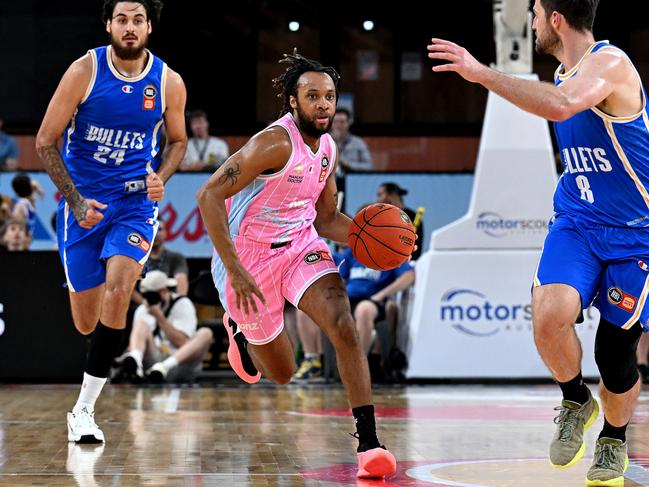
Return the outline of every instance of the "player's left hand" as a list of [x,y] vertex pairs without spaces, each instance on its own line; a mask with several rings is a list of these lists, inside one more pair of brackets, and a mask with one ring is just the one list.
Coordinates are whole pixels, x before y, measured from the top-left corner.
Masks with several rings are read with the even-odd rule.
[[152,172],[147,175],[146,182],[148,198],[153,201],[157,202],[162,200],[164,196],[164,184],[160,177],[154,172]]
[[479,83],[487,67],[480,63],[464,48],[452,42],[437,38],[431,38],[431,44],[427,46],[429,52],[428,57],[432,59],[438,59],[449,63],[433,66],[431,71],[438,72],[456,72],[468,81]]

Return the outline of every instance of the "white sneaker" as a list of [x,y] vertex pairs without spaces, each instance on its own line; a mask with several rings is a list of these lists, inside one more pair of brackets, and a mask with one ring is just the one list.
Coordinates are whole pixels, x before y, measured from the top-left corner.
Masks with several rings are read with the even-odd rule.
[[143,380],[144,376],[142,363],[135,358],[132,354],[128,353],[127,354],[122,362],[122,370],[128,375],[133,378],[137,380]]
[[150,381],[153,383],[159,384],[165,382],[166,378],[168,372],[165,366],[161,362],[157,362],[146,371],[147,375]]
[[67,416],[68,434],[68,441],[79,443],[100,443],[105,441],[103,432],[98,427],[94,420],[94,411],[89,411],[85,406],[77,412],[68,412]]

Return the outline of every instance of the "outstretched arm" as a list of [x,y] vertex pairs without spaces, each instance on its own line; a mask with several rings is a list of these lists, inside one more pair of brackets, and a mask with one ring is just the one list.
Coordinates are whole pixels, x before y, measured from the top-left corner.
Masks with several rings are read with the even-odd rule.
[[57,147],[57,143],[78,106],[83,99],[91,79],[93,66],[91,56],[87,54],[72,64],[63,76],[50,102],[36,138],[36,149],[50,177],[65,199],[80,226],[87,229],[91,228],[104,217],[97,209],[102,209],[106,206],[94,200],[85,199],[77,190],[64,163]]
[[604,51],[591,54],[584,59],[577,74],[564,82],[558,87],[550,83],[526,80],[505,74],[492,69],[478,62],[465,48],[446,40],[434,38],[428,48],[428,58],[446,61],[448,63],[432,67],[433,72],[456,72],[468,81],[480,84],[524,110],[552,121],[563,121],[582,111],[598,105],[608,97],[623,80],[626,73],[624,68],[625,60],[617,53]]

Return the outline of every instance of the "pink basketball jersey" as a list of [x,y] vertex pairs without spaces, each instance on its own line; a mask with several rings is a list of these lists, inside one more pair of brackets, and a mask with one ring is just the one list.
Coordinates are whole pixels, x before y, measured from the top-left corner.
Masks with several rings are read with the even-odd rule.
[[267,175],[260,175],[244,189],[226,201],[229,228],[232,237],[239,237],[265,243],[274,243],[294,240],[298,237],[313,238],[315,231],[313,225],[316,215],[315,205],[334,166],[336,151],[335,143],[329,134],[322,135],[317,152],[313,153],[310,147],[306,145],[297,127],[292,114],[288,113],[268,127],[280,126],[286,130],[291,140],[292,153],[284,168],[279,172]]

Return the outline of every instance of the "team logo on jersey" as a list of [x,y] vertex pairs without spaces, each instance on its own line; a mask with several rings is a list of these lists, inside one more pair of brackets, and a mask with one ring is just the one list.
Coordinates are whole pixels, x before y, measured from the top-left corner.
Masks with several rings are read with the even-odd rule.
[[121,89],[123,93],[130,94],[133,92],[133,87],[130,85],[123,85]]
[[150,247],[150,243],[143,239],[140,235],[135,233],[132,233],[128,235],[127,239],[130,244],[139,248],[145,252],[148,252]]
[[302,173],[304,168],[302,164],[298,164],[292,169],[297,173]]
[[321,170],[319,178],[319,182],[325,181],[324,180],[326,176],[327,170],[327,169],[329,165],[329,160],[326,154],[322,156],[321,165]]
[[609,288],[608,293],[608,298],[611,303],[620,308],[628,312],[632,312],[637,302],[637,298],[626,293],[616,286]]
[[155,98],[157,94],[157,90],[155,86],[149,85],[144,88],[143,95],[143,106],[142,106],[144,110],[154,110],[155,106]]

